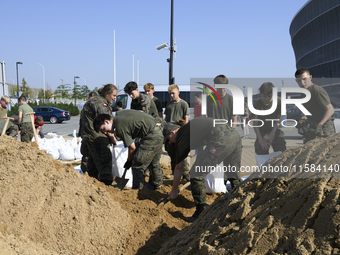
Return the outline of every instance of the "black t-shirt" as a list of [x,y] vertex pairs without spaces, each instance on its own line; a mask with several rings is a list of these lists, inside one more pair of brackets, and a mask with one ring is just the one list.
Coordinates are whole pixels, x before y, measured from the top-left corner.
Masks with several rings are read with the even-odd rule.
[[211,132],[213,128],[213,124],[214,118],[199,117],[190,121],[185,125],[178,130],[177,134],[175,147],[176,159],[176,164],[180,163],[183,160],[187,157],[190,152],[190,150],[199,148],[205,145],[205,141],[208,137]]

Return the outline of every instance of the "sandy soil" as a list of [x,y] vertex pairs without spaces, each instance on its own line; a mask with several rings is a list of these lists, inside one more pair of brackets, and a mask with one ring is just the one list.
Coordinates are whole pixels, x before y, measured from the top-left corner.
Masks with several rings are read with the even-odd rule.
[[340,181],[339,171],[340,159],[340,133],[327,138],[319,138],[308,143],[304,146],[293,148],[276,157],[269,160],[266,166],[296,166],[298,170],[279,174],[274,171],[255,176],[259,178],[250,178],[241,184],[232,192],[219,198],[203,212],[199,219],[190,226],[181,231],[162,247],[158,254],[311,254],[340,254],[340,193],[339,189]]
[[[17,142],[6,136],[0,136],[0,166],[0,254],[155,254],[167,240],[189,225],[182,218],[192,215],[195,209],[190,190],[184,190],[174,202],[169,202],[162,208],[157,208],[158,204],[167,197],[171,186],[171,180],[166,180],[161,190],[157,191],[144,190],[140,192],[128,189],[122,191],[114,187],[108,187],[90,177],[77,173],[74,169],[72,164],[63,164],[54,160],[43,151],[39,150],[35,143],[25,143]],[[208,195],[208,204],[212,203],[220,194]],[[170,174],[169,166],[162,166],[165,174]]]

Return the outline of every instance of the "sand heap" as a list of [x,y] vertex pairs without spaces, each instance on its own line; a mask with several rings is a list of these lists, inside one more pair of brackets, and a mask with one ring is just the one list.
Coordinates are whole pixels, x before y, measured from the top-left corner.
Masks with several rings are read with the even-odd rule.
[[[42,151],[33,143],[26,143],[14,142],[12,138],[2,135],[0,145],[1,164],[0,177],[0,227],[2,246],[10,240],[10,247],[20,254],[27,249],[23,248],[31,242],[36,243],[48,251],[71,251],[76,254],[82,254],[83,250],[96,254],[109,254],[108,251],[115,253],[123,252],[127,236],[127,229],[130,219],[128,213],[122,209],[118,203],[112,200],[106,191],[105,186],[95,186],[68,165],[59,163]],[[25,246],[14,247],[14,239],[18,239]],[[119,221],[112,220],[118,217],[125,220]]]
[[[299,169],[290,173],[272,174],[264,174],[255,179],[249,179],[238,186],[236,190],[219,198],[205,210],[201,217],[193,224],[180,232],[161,248],[158,254],[283,254],[340,254],[340,174],[340,134],[336,134],[330,137],[309,142],[304,146],[293,148],[272,159],[267,163],[273,166],[295,166]],[[270,178],[277,175],[281,178]],[[303,173],[299,172],[302,165]],[[322,170],[317,170],[319,165]],[[334,175],[334,169],[338,174]],[[326,168],[327,172],[322,173]],[[327,173],[331,173],[331,168],[333,175]]]
[[[107,187],[94,179],[76,172],[71,164],[63,164],[56,161],[44,151],[40,151],[35,143],[25,143],[17,142],[6,136],[0,136],[0,254],[92,254],[155,254],[165,242],[189,224],[182,219],[192,214],[195,210],[190,191],[186,190],[172,203],[166,204],[164,208],[158,209],[157,204],[167,197],[171,187],[172,181],[166,179],[161,191],[152,191],[120,190],[111,186]],[[208,196],[208,203],[212,203],[219,195]],[[169,174],[170,169],[165,169],[165,174]]]

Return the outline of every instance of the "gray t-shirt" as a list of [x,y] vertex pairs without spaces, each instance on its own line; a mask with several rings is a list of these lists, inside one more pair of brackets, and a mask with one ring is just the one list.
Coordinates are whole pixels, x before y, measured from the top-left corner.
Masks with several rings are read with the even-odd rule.
[[186,120],[185,119],[186,115],[189,115],[189,107],[187,102],[181,99],[178,103],[174,102],[175,101],[170,101],[167,106],[165,110],[166,119],[166,122],[175,122],[180,119]]

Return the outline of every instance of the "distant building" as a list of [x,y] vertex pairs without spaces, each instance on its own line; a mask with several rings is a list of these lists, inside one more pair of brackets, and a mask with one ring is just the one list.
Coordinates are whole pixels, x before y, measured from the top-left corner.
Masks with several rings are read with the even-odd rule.
[[296,68],[304,67],[308,69],[313,76],[313,82],[324,87],[329,94],[334,105],[340,106],[340,0],[309,0],[298,12],[293,19],[291,23],[290,30],[292,45],[295,53],[296,63]]

